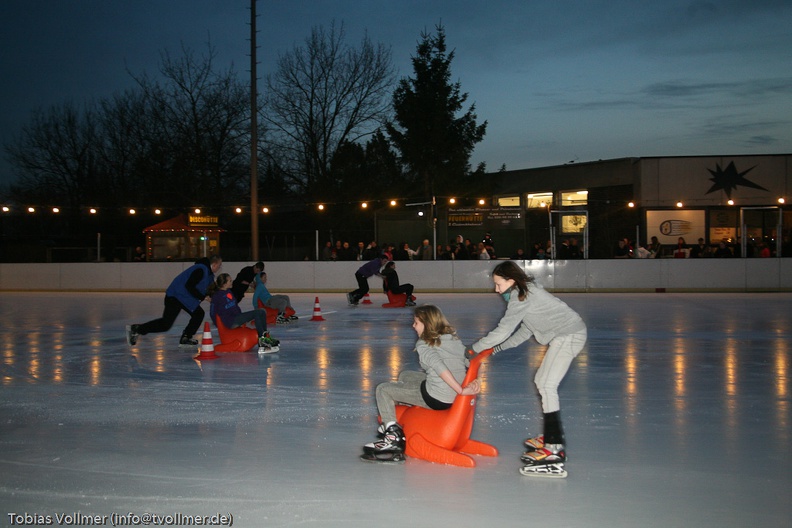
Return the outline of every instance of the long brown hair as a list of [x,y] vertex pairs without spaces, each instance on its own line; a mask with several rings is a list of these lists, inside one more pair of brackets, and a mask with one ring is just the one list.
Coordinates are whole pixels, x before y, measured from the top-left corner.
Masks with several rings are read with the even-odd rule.
[[214,282],[210,284],[207,290],[207,295],[211,296],[217,291],[221,289],[223,285],[227,282],[227,280],[231,278],[230,274],[226,273],[220,273],[216,278]]
[[523,301],[527,295],[528,291],[528,284],[535,282],[535,278],[531,275],[527,275],[523,270],[512,261],[508,260],[497,265],[493,270],[492,274],[503,278],[507,280],[511,279],[516,284],[512,287],[518,289],[518,297],[520,301]]
[[445,334],[450,334],[456,337],[456,331],[446,318],[440,309],[434,305],[427,304],[415,308],[414,315],[424,326],[423,333],[418,337],[431,346],[439,346],[441,341],[441,336]]

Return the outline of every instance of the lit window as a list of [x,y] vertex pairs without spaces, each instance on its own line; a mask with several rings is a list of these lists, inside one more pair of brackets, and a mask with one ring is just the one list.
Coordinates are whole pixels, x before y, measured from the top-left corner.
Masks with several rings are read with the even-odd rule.
[[548,207],[552,206],[553,202],[553,197],[552,193],[546,192],[548,193],[535,193],[527,194],[526,199],[527,197],[526,206],[529,209],[535,209]]
[[588,191],[584,190],[578,190],[574,191],[569,191],[561,192],[561,207],[571,207],[585,205],[587,204],[587,199]]
[[499,207],[520,207],[520,196],[504,196],[502,197],[497,197],[496,202]]

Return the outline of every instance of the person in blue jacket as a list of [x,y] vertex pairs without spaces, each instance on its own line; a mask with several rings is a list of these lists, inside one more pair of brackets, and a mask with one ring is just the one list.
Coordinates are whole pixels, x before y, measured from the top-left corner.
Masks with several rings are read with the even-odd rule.
[[214,255],[208,258],[201,259],[175,277],[167,289],[165,295],[163,313],[161,317],[142,324],[133,324],[126,327],[127,342],[131,346],[135,345],[139,336],[154,333],[166,332],[172,327],[179,313],[184,309],[191,317],[180,338],[180,345],[195,346],[199,343],[194,337],[204,319],[205,312],[200,305],[202,301],[207,299],[208,286],[214,282],[214,274],[218,272],[222,266],[222,258],[218,255]]

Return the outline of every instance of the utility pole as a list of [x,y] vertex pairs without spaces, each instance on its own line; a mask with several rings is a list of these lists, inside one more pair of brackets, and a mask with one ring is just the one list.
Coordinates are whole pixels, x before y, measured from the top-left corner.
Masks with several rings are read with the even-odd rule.
[[251,71],[250,90],[251,134],[251,151],[250,155],[251,177],[250,185],[251,213],[251,257],[253,261],[259,261],[258,204],[257,169],[258,151],[257,101],[258,97],[257,93],[256,30],[256,0],[251,0],[250,43]]

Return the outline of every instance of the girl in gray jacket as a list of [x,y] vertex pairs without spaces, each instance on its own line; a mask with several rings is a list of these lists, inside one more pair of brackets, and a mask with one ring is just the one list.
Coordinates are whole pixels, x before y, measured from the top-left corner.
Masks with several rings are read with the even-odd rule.
[[493,348],[493,353],[518,346],[533,336],[540,344],[549,345],[534,380],[540,394],[544,419],[544,434],[525,440],[528,451],[521,456],[525,465],[521,470],[522,475],[566,478],[564,436],[560,415],[558,387],[574,359],[581,351],[587,341],[587,328],[581,317],[566,304],[536,284],[534,278],[528,275],[512,261],[505,261],[494,268],[492,276],[496,292],[504,297],[507,303],[506,311],[496,328],[471,346],[468,357],[489,348]]
[[381,383],[376,388],[376,400],[381,422],[378,432],[383,439],[364,446],[364,458],[368,460],[391,461],[404,460],[405,440],[401,425],[396,422],[397,416],[395,407],[397,403],[420,406],[428,409],[441,410],[450,408],[457,395],[471,395],[480,393],[480,385],[478,378],[465,387],[461,386],[469,363],[465,356],[465,347],[457,336],[456,332],[438,307],[433,305],[424,305],[415,308],[412,326],[418,337],[416,348],[422,371],[403,371],[399,373],[398,381]]

